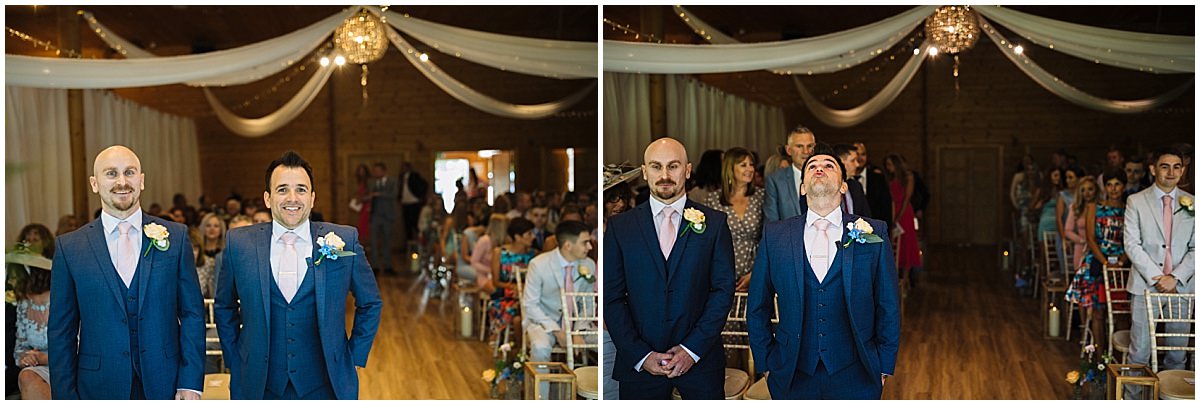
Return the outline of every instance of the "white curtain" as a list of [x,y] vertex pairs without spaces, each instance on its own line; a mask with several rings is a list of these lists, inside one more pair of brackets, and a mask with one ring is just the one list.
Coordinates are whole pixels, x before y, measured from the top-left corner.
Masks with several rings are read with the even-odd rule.
[[928,44],[924,43],[919,48],[919,52],[911,56],[909,60],[891,80],[875,95],[867,101],[857,107],[841,110],[830,108],[814,97],[795,75],[791,76],[805,104],[813,115],[825,124],[835,127],[844,128],[857,125],[871,118],[886,109],[907,86],[919,71],[927,55]]
[[1180,86],[1173,89],[1157,97],[1137,100],[1111,100],[1102,98],[1083,92],[1043,69],[1023,53],[1019,54],[1013,50],[1012,43],[1008,41],[992,26],[980,17],[981,30],[985,32],[997,47],[1010,61],[1035,82],[1052,93],[1073,103],[1087,108],[1110,113],[1140,113],[1163,105],[1183,94],[1194,85],[1194,76]]
[[641,164],[643,151],[653,138],[651,131],[649,85],[649,76],[642,74],[630,74],[607,72],[603,73],[603,121],[603,161],[607,164],[619,164],[625,162]]
[[1155,73],[1194,73],[1194,37],[1143,33],[1093,27],[1055,20],[1021,12],[1000,6],[977,6],[973,9],[988,19],[1039,45],[1083,59],[1117,67]]
[[[84,91],[84,116],[86,139],[86,154],[91,174],[91,163],[100,150],[116,144],[125,145],[134,151],[140,159],[145,177],[145,189],[141,194],[142,208],[146,209],[153,203],[158,203],[165,208],[171,207],[173,194],[182,193],[190,200],[195,200],[202,192],[202,187],[196,126],[192,119],[163,113],[121,98],[108,91]],[[99,197],[90,197],[89,206],[92,211],[100,208]]]
[[5,105],[6,153],[5,182],[5,239],[2,244],[6,248],[12,246],[21,228],[30,223],[40,223],[55,231],[60,216],[73,213],[69,130],[67,116],[67,91],[59,89],[42,89],[23,87],[6,86]]
[[[347,17],[359,8],[353,7],[287,35],[236,48],[193,55],[149,58],[136,58],[126,53],[131,59],[78,59],[6,55],[5,73],[7,85],[49,88],[102,89],[151,86],[181,83],[205,86],[225,86],[251,82],[270,76],[290,66],[317,47]],[[115,36],[110,31],[101,38]],[[126,41],[123,46],[133,49]]]
[[260,137],[271,133],[289,123],[304,112],[324,87],[331,75],[335,67],[331,64],[326,66],[318,66],[313,75],[299,91],[296,95],[277,110],[262,117],[256,118],[244,118],[237,115],[226,107],[212,93],[210,89],[204,88],[205,96],[220,122],[236,134],[246,137]]
[[[595,42],[569,41],[519,37],[458,28],[423,20],[392,11],[382,12],[390,25],[433,47],[441,52],[502,70],[562,79],[597,78],[596,66],[598,54],[598,46]],[[368,5],[368,10],[380,15],[380,8]]]
[[[783,143],[785,133],[783,109],[746,100],[706,85],[686,75],[667,75],[666,80],[667,134],[681,141],[686,147],[693,162],[697,162],[704,150],[743,147],[757,152],[764,157],[777,145]],[[641,161],[640,151],[637,162]]]
[[834,71],[847,68],[858,57],[850,57],[848,62],[831,62],[852,55],[867,55],[866,61],[885,43],[899,41],[935,10],[937,6],[919,6],[902,14],[874,23],[852,29],[816,37],[764,43],[697,45],[641,43],[605,40],[604,71],[631,73],[716,73],[761,70],[786,69],[790,67],[801,67],[790,72],[796,74],[818,73],[822,68]]

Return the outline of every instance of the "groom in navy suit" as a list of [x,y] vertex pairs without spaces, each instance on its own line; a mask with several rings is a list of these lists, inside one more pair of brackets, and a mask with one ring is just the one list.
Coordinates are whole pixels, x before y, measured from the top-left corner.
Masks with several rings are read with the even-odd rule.
[[733,248],[725,214],[687,200],[683,187],[691,168],[683,145],[671,138],[662,138],[650,143],[644,154],[643,176],[651,186],[651,198],[648,203],[610,218],[604,241],[605,319],[608,330],[618,351],[612,377],[619,382],[620,399],[653,399],[670,400],[673,388],[685,399],[724,399],[724,351],[720,334],[731,306],[734,291]]
[[[358,399],[358,379],[355,366],[364,368],[379,325],[382,304],[375,278],[353,227],[308,220],[315,196],[311,166],[292,150],[270,163],[266,173],[267,188],[264,198],[273,218],[272,222],[229,230],[214,306],[216,322],[225,360],[231,371],[231,399]],[[347,297],[351,292],[355,298],[355,316],[349,340],[346,335],[345,320]]]
[[58,237],[52,268],[50,315],[47,329],[52,398],[80,400],[105,399],[199,399],[204,377],[204,339],[203,302],[186,226],[143,213],[139,205],[145,177],[138,158],[130,149],[120,145],[107,148],[98,154],[94,163],[94,174],[89,180],[93,192],[99,194],[102,205],[101,217],[76,231]]
[[[801,191],[807,198],[808,209],[804,215],[765,225],[750,284],[747,320],[750,344],[755,362],[768,371],[767,385],[773,399],[880,399],[885,381],[894,371],[899,342],[899,308],[897,278],[893,256],[883,222],[846,213],[841,208],[842,194],[847,191],[842,163],[829,151],[818,151],[804,162],[804,179]],[[775,309],[773,298],[778,295],[778,326],[770,325]]]

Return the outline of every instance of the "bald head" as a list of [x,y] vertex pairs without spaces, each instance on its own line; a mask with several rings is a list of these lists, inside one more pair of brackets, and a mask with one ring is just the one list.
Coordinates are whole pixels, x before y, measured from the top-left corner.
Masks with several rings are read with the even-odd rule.
[[102,204],[102,209],[109,214],[120,219],[124,219],[140,208],[140,193],[144,188],[144,174],[141,168],[140,161],[135,153],[125,146],[116,145],[105,149],[98,154],[95,160],[93,169],[95,173],[89,179],[92,191],[99,194]]
[[682,196],[685,180],[690,177],[691,166],[688,160],[685,147],[677,140],[670,138],[661,138],[652,142],[646,149],[644,153],[644,163],[642,167],[643,177],[651,187],[651,195],[661,201],[668,204],[673,202]]

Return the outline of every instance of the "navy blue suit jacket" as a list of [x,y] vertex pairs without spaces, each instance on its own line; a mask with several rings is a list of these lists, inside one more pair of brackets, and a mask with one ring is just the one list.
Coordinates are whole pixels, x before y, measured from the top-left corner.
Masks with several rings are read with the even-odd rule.
[[112,262],[101,219],[97,219],[79,229],[57,238],[52,268],[51,308],[48,326],[48,350],[53,399],[129,399],[133,375],[132,356],[140,356],[141,379],[147,399],[173,400],[177,389],[203,390],[204,373],[204,306],[186,226],[142,213],[143,224],[155,223],[167,227],[169,247],[165,252],[150,246],[152,242],[142,231],[142,250],[138,262],[138,293],[139,320],[138,339],[141,353],[130,353],[130,339],[123,283]]
[[[765,225],[752,274],[748,298],[747,324],[751,349],[756,364],[763,365],[773,381],[789,386],[796,372],[802,347],[813,343],[801,341],[805,292],[802,272],[808,268],[804,242],[805,218],[801,216]],[[873,375],[894,374],[900,331],[898,281],[886,226],[882,221],[864,218],[884,241],[877,243],[850,243],[847,248],[842,247],[847,239],[845,226],[861,217],[843,213],[843,239],[836,244],[841,257],[844,291],[852,327],[853,342],[846,342],[846,348],[834,352],[833,356],[857,356],[862,367]],[[774,311],[773,297],[778,295],[779,324],[773,327],[771,321]]]
[[615,380],[628,381],[637,378],[649,378],[648,372],[636,372],[633,367],[650,352],[664,353],[676,345],[682,344],[701,358],[693,369],[723,368],[723,350],[720,334],[731,306],[734,288],[733,249],[725,214],[688,200],[684,208],[694,208],[704,212],[706,225],[703,233],[696,233],[685,227],[686,220],[679,226],[681,234],[676,240],[669,259],[664,260],[655,228],[649,203],[642,204],[629,211],[610,218],[604,240],[605,323],[618,350],[613,375]]
[[795,184],[795,174],[793,168],[789,166],[775,171],[765,179],[765,195],[763,204],[764,222],[773,222],[786,219],[806,213],[807,209],[806,198],[800,196]]
[[[382,302],[375,279],[354,227],[311,221],[310,228],[314,248],[306,270],[314,275],[319,332],[330,381],[338,399],[358,399],[358,380],[355,366],[365,367],[380,321]],[[229,230],[214,304],[215,318],[225,360],[231,371],[231,398],[236,399],[262,399],[265,393],[270,333],[270,292],[274,282],[270,262],[272,222]],[[315,240],[332,231],[344,240],[346,249],[357,254],[333,260],[325,259],[314,267],[313,262],[320,256]],[[351,292],[355,298],[355,317],[350,338],[346,336],[345,319],[347,296]]]

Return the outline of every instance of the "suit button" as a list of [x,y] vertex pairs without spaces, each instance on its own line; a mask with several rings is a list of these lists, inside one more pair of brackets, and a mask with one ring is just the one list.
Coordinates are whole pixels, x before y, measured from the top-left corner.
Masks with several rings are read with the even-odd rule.
[[825,307],[825,304],[821,303],[822,304],[818,304],[819,307]]
[[128,357],[130,356],[130,352],[128,351],[124,351],[123,354],[124,357]]
[[294,358],[297,356],[294,354],[289,354],[289,358]]
[[818,289],[818,292],[822,292],[823,294],[824,290],[822,287],[822,289]]
[[127,318],[123,318],[122,320],[122,324],[126,324],[128,323],[128,319]]
[[141,353],[145,354],[143,353],[146,353],[146,351],[147,350],[143,349],[142,348]]
[[294,373],[298,372],[295,370],[290,370],[290,373],[294,374]]
[[288,341],[288,343],[294,343],[294,339],[293,338],[289,338]]
[[294,308],[289,307],[288,310],[290,312],[294,311]]
[[139,320],[144,320],[144,317],[139,317]]
[[820,337],[825,337],[825,334],[824,333],[820,333],[819,336]]
[[823,319],[819,319],[820,322],[825,322],[825,319],[821,318]]
[[1165,249],[1166,247],[1165,243],[1164,245],[1160,246]]
[[133,302],[137,299],[134,297],[127,297],[127,301],[132,302]]

